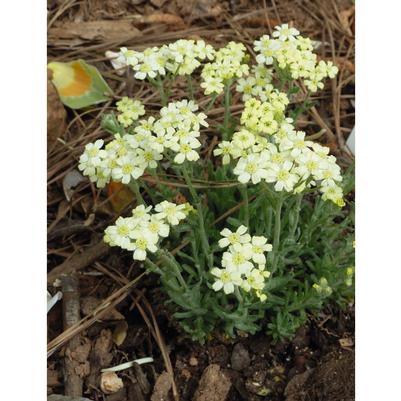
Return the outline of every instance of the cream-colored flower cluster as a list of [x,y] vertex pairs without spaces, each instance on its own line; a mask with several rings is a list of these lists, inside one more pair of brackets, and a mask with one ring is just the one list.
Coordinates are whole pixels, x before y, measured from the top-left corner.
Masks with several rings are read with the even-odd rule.
[[223,164],[228,164],[232,158],[238,161],[233,171],[238,177],[238,181],[245,184],[250,181],[254,184],[264,181],[274,184],[274,190],[297,193],[301,192],[307,187],[319,185],[323,200],[330,200],[340,206],[344,205],[342,188],[337,184],[342,181],[340,168],[336,162],[336,158],[329,154],[329,149],[311,141],[305,140],[305,133],[294,128],[292,119],[285,117],[285,109],[288,99],[284,93],[272,92],[268,102],[262,102],[253,98],[247,101],[241,117],[241,123],[245,127],[234,133],[231,141],[222,141],[214,151],[214,155],[223,155]]
[[[80,157],[78,168],[94,182],[100,189],[112,180],[127,184],[133,179],[137,179],[142,176],[147,168],[155,169],[158,163],[170,151],[174,154],[174,163],[181,164],[186,160],[194,161],[200,158],[196,149],[202,147],[199,139],[201,126],[208,127],[205,113],[195,113],[199,107],[192,101],[184,100],[170,103],[160,110],[160,117],[157,121],[154,117],[150,117],[146,120],[140,120],[137,126],[132,129],[132,133],[123,135],[116,134],[113,140],[103,148],[104,142],[100,140],[86,145],[84,153]],[[118,106],[119,111],[126,107],[130,110],[137,104],[123,99]]]
[[133,252],[133,258],[136,260],[145,260],[148,252],[155,253],[158,249],[159,240],[168,237],[170,230],[170,226],[178,225],[180,221],[186,218],[189,209],[186,204],[179,205],[166,201],[156,204],[154,209],[156,213],[151,214],[152,206],[145,207],[144,205],[137,206],[132,212],[132,216],[128,217],[120,217],[116,220],[116,224],[106,228],[104,237],[104,241],[111,246],[118,246],[123,249]]
[[276,27],[272,38],[268,35],[264,35],[258,40],[254,41],[254,48],[257,53],[256,61],[261,64],[268,65],[275,65],[289,73],[292,79],[302,79],[309,91],[314,92],[323,88],[323,80],[327,77],[334,78],[339,69],[331,62],[326,62],[322,60],[317,63],[317,56],[313,52],[313,48],[311,40],[299,35],[299,31],[294,28],[290,28],[287,23]]
[[204,65],[201,75],[203,81],[200,86],[203,88],[206,95],[213,94],[219,94],[223,92],[225,83],[230,80],[248,75],[249,71],[249,67],[247,63],[247,55],[245,46],[241,43],[234,42],[232,41],[216,52],[213,63],[208,63]]
[[224,293],[229,294],[234,292],[236,286],[241,288],[247,292],[254,290],[256,294],[262,301],[266,300],[266,295],[262,293],[265,283],[265,279],[271,275],[266,269],[266,258],[265,253],[272,251],[272,245],[267,243],[267,238],[260,236],[255,236],[251,237],[247,232],[247,227],[241,226],[234,232],[226,228],[221,231],[222,238],[219,241],[219,247],[229,249],[223,253],[221,262],[222,268],[214,268],[210,271],[215,278],[212,288],[216,291],[223,289]]
[[253,97],[258,98],[263,101],[268,100],[269,96],[273,91],[274,87],[272,84],[272,69],[267,68],[264,64],[257,64],[251,67],[251,73],[247,77],[238,79],[237,81],[236,90],[243,94],[242,99],[244,102],[249,99]]
[[149,79],[149,80],[156,79],[158,76],[163,77],[169,72],[175,75],[190,75],[205,59],[213,60],[215,51],[211,45],[207,44],[202,40],[190,40],[180,39],[175,42],[159,47],[154,47],[148,48],[141,52],[121,48],[119,53],[110,53],[115,57],[111,59],[114,68],[119,69],[125,66],[131,67],[134,71],[134,77],[140,80]]
[[145,115],[145,109],[142,103],[138,100],[131,99],[127,97],[123,97],[121,100],[116,103],[117,109],[121,113],[117,117],[118,121],[122,124],[124,128],[126,128],[132,125],[134,121],[138,120],[140,116]]

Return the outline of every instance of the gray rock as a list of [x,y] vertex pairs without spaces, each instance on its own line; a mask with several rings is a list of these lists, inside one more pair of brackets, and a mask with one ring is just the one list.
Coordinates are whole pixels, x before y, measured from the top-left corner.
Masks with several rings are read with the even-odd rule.
[[233,351],[231,357],[231,365],[232,369],[239,371],[241,371],[249,367],[250,363],[250,358],[248,350],[240,343],[238,343],[234,346]]

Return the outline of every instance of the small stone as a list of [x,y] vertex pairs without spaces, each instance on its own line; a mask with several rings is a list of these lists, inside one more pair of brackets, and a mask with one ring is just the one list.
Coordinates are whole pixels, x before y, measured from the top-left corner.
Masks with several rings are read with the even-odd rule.
[[197,389],[193,398],[194,401],[225,401],[230,390],[231,386],[231,382],[229,378],[226,374],[222,372],[219,366],[215,364],[211,364],[205,369],[199,382],[199,385]]
[[100,381],[100,387],[102,391],[106,394],[111,394],[116,392],[123,388],[123,382],[121,378],[119,378],[115,372],[103,372]]
[[249,367],[250,363],[250,358],[248,350],[240,343],[238,343],[234,346],[233,351],[231,357],[231,365],[232,369],[239,371],[241,371]]
[[198,359],[196,357],[192,356],[191,356],[189,360],[190,367],[191,366],[197,366],[198,364]]

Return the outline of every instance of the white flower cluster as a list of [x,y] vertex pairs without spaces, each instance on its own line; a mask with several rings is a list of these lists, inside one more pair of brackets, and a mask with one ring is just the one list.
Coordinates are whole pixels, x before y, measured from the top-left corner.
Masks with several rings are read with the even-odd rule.
[[138,100],[134,100],[124,96],[121,100],[116,103],[117,109],[120,113],[117,118],[120,123],[126,128],[132,125],[134,121],[138,120],[140,116],[145,115],[145,109],[142,103]]
[[241,226],[234,232],[226,228],[221,231],[222,238],[219,242],[219,247],[224,248],[228,247],[227,251],[223,253],[221,263],[223,268],[212,268],[211,273],[216,277],[212,287],[216,291],[222,290],[227,294],[233,293],[236,285],[247,292],[251,290],[255,290],[256,294],[262,301],[266,300],[266,295],[262,293],[265,283],[265,279],[271,275],[266,269],[265,271],[266,259],[265,253],[272,251],[272,245],[267,243],[267,238],[260,236],[255,236],[251,237],[247,232],[247,227]]
[[141,52],[121,48],[119,53],[115,53],[112,62],[113,67],[117,69],[127,66],[131,67],[135,73],[134,77],[140,80],[148,79],[152,80],[159,76],[164,76],[169,72],[175,75],[189,75],[206,59],[213,60],[215,51],[211,45],[207,44],[202,40],[190,40],[180,39],[175,42],[159,47],[154,47],[148,48]]
[[241,43],[234,42],[232,41],[215,53],[215,57],[213,63],[208,63],[204,65],[201,75],[203,81],[200,86],[205,89],[205,94],[208,95],[213,93],[218,94],[222,93],[226,82],[234,78],[240,78],[249,74],[249,67],[246,63],[247,55],[245,46]]
[[214,151],[214,155],[223,155],[223,164],[228,164],[232,158],[238,160],[233,172],[238,176],[238,182],[245,183],[251,181],[255,185],[263,180],[269,183],[273,183],[275,191],[284,191],[298,193],[309,187],[319,184],[319,189],[322,193],[323,200],[330,200],[340,206],[344,205],[342,188],[337,183],[342,181],[341,171],[334,156],[329,155],[329,148],[320,145],[306,140],[304,132],[295,130],[292,119],[285,117],[285,109],[288,99],[284,93],[272,92],[268,102],[262,102],[253,98],[247,101],[241,117],[241,123],[245,126],[240,131],[235,132],[231,141],[222,141]]
[[[104,140],[98,140],[94,143],[87,144],[84,152],[80,158],[78,168],[94,182],[100,189],[112,180],[127,184],[133,179],[137,179],[144,174],[146,168],[156,168],[158,163],[166,152],[171,151],[175,154],[174,162],[181,165],[185,160],[194,161],[199,159],[199,155],[196,149],[200,148],[201,144],[199,140],[201,126],[208,127],[205,113],[195,113],[199,107],[192,101],[184,100],[171,103],[160,110],[160,117],[157,121],[153,116],[140,121],[131,134],[122,135],[116,134],[114,140],[110,142],[103,148]],[[139,110],[138,115],[143,112]]]
[[266,66],[262,64],[257,64],[252,66],[251,73],[248,77],[238,79],[236,87],[237,91],[243,94],[241,99],[244,101],[248,100],[253,97],[257,97],[263,101],[266,101],[269,97],[274,88],[272,84],[272,69],[266,68]]
[[154,209],[156,213],[150,214],[152,206],[145,207],[144,205],[140,205],[133,209],[131,217],[119,217],[116,221],[115,225],[107,227],[105,231],[104,241],[111,246],[118,246],[123,249],[133,252],[133,258],[136,260],[145,260],[148,252],[154,253],[158,250],[159,239],[168,237],[170,230],[170,226],[174,226],[179,224],[181,220],[185,219],[190,209],[189,205],[185,204],[178,205],[167,201],[164,201],[156,205]]
[[270,65],[276,64],[280,69],[288,71],[293,79],[297,79],[302,78],[306,86],[311,92],[315,92],[319,89],[323,88],[323,79],[327,77],[334,78],[339,69],[331,62],[320,61],[317,64],[317,56],[313,52],[313,48],[311,40],[299,35],[299,31],[294,28],[290,28],[287,23],[280,26],[276,26],[271,39],[268,34],[263,36],[254,42],[254,50],[259,53],[256,58],[256,61],[261,64]]

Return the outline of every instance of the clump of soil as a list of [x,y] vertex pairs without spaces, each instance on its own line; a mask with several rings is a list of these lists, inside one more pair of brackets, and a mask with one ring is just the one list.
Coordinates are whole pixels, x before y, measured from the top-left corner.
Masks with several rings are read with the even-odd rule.
[[355,365],[354,352],[346,351],[343,353],[335,352],[327,355],[321,363],[317,367],[302,374],[295,376],[288,384],[285,391],[286,401],[352,401],[355,397]]

